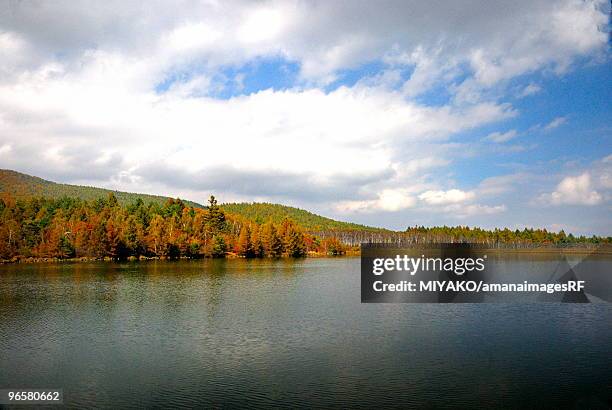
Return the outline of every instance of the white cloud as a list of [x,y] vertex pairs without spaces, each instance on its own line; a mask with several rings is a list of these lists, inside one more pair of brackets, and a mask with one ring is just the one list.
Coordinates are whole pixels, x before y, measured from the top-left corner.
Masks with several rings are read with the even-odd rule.
[[553,223],[548,225],[547,229],[552,232],[560,232],[562,229],[566,234],[570,233],[574,233],[584,232],[584,228],[574,225],[570,225],[562,223]]
[[471,216],[480,216],[491,215],[501,213],[506,211],[506,205],[496,205],[492,206],[479,204],[471,204],[465,205],[453,204],[455,205],[450,205],[444,208],[444,211],[452,214],[456,217],[463,218]]
[[415,202],[413,198],[408,194],[402,191],[397,189],[393,190],[389,189],[385,189],[380,195],[378,201],[378,205],[381,210],[388,211],[396,211],[408,208],[413,206]]
[[444,59],[446,58],[441,47],[426,50],[423,46],[419,46],[409,53],[402,53],[395,49],[385,57],[385,61],[394,65],[414,65],[414,70],[409,79],[403,85],[402,90],[404,94],[410,97],[417,96],[426,91],[445,76],[449,79],[461,73],[457,68],[458,61]]
[[485,137],[485,139],[493,142],[500,143],[506,142],[516,137],[518,135],[517,134],[516,130],[509,130],[508,132],[502,133],[498,132],[494,132]]
[[593,189],[591,179],[591,175],[587,172],[577,176],[570,176],[566,177],[557,185],[556,190],[549,194],[543,194],[540,198],[540,200],[553,205],[561,205],[565,204],[572,205],[596,205],[602,202],[603,198],[600,193]]
[[[481,83],[487,85],[525,73],[531,72],[551,62],[556,62],[555,69],[560,72],[565,70],[570,63],[572,54],[586,52],[597,48],[605,35],[599,28],[606,24],[607,19],[601,11],[600,2],[590,2],[569,1],[558,3],[550,8],[544,20],[539,20],[542,16],[537,12],[528,17],[521,15],[524,19],[521,26],[516,27],[517,30],[526,30],[523,35],[509,34],[503,31],[503,43],[499,36],[492,35],[492,42],[499,46],[504,44],[505,48],[497,48],[493,51],[485,48],[475,48],[470,59],[477,80]],[[533,4],[536,9],[541,6]]]
[[450,189],[452,190],[442,191],[444,190],[432,191],[432,190],[424,192],[418,196],[419,199],[431,205],[438,205],[458,203],[464,202],[473,199],[475,195],[474,192],[468,192],[457,189]]
[[557,128],[567,122],[567,118],[565,117],[558,117],[554,119],[544,127],[544,130],[549,131],[553,129]]
[[598,181],[600,186],[604,189],[612,190],[612,155],[608,155],[599,162],[594,170],[597,175]]
[[526,86],[518,93],[517,97],[522,98],[538,93],[541,91],[541,87],[537,84],[533,83],[531,83]]
[[[5,114],[0,130],[3,142],[31,155],[16,155],[8,162],[14,168],[37,171],[40,164],[32,161],[43,146],[57,155],[45,165],[54,175],[73,175],[66,153],[85,148],[92,161],[101,156],[115,154],[120,158],[104,177],[131,174],[137,176],[138,169],[145,165],[175,164],[186,171],[198,171],[223,166],[237,167],[245,171],[277,170],[310,175],[321,183],[333,176],[344,173],[373,174],[387,170],[400,174],[449,163],[446,159],[429,156],[427,151],[401,152],[402,145],[443,142],[452,134],[513,116],[516,112],[506,104],[484,103],[463,107],[427,107],[405,99],[398,93],[383,88],[359,86],[351,88],[343,87],[329,93],[313,88],[278,91],[268,90],[224,100],[205,96],[209,78],[205,76],[194,77],[185,82],[175,82],[166,93],[159,95],[142,86],[143,71],[137,60],[97,51],[87,56],[79,71],[64,65],[46,66],[26,76],[16,84],[0,84],[0,104]],[[87,169],[80,171],[81,179],[87,179]]]
[[498,196],[498,195],[513,191],[528,179],[527,175],[518,172],[517,174],[513,174],[491,177],[486,178],[480,182],[477,191],[477,196]]
[[336,209],[342,212],[353,213],[363,212],[368,213],[380,211],[387,212],[394,212],[406,209],[411,208],[416,204],[416,199],[410,194],[410,190],[400,189],[386,189],[379,193],[377,199],[358,201],[344,201],[336,204]]
[[6,33],[19,33],[19,41],[32,45],[28,59],[20,62],[31,69],[61,51],[65,58],[78,58],[86,50],[119,50],[127,55],[145,58],[162,66],[175,66],[187,60],[195,60],[205,67],[244,63],[253,58],[264,56],[281,56],[300,63],[303,79],[330,81],[339,71],[390,55],[404,56],[396,59],[400,64],[415,65],[415,71],[406,86],[406,92],[414,96],[438,81],[462,74],[457,68],[464,63],[470,64],[479,84],[488,85],[548,66],[562,72],[576,56],[605,50],[608,34],[601,28],[608,22],[601,1],[559,1],[553,4],[544,0],[525,2],[484,1],[467,4],[432,3],[420,1],[391,1],[384,4],[362,3],[358,6],[340,2],[252,2],[236,0],[224,2],[180,2],[171,7],[162,2],[140,2],[118,1],[94,2],[12,3],[11,12],[0,15],[0,24]]
[[0,146],[0,156],[3,155],[10,153],[12,148],[11,145],[7,144],[5,144]]
[[[66,182],[82,182],[167,194],[182,191],[201,201],[211,189],[225,198],[253,199],[254,192],[266,192],[256,199],[304,200],[304,192],[329,206],[342,202],[349,208],[368,212],[416,209],[421,205],[460,205],[471,214],[501,212],[501,206],[470,204],[481,191],[439,190],[449,184],[451,159],[470,154],[468,145],[454,138],[469,130],[517,116],[518,111],[504,100],[504,86],[537,69],[562,73],[578,58],[591,58],[607,50],[607,34],[601,29],[608,19],[599,2],[570,0],[517,2],[497,1],[431,3],[423,1],[391,1],[384,3],[249,1],[200,2],[180,1],[169,8],[167,3],[110,0],[105,2],[60,0],[52,2],[12,2],[8,13],[0,13],[0,153],[3,167],[13,168]],[[242,90],[249,72],[243,68],[274,60],[297,67],[297,79],[285,88],[267,89],[222,99],[216,97],[229,89]],[[353,85],[327,89],[321,86],[366,63],[379,63],[384,67]],[[441,87],[449,93],[448,99],[430,106],[418,98]],[[515,130],[490,136],[493,141],[504,142],[516,137]],[[522,89],[523,96],[537,92],[539,85],[531,83]],[[593,183],[607,184],[606,173],[593,174]],[[207,174],[228,182],[222,186],[212,183]]]

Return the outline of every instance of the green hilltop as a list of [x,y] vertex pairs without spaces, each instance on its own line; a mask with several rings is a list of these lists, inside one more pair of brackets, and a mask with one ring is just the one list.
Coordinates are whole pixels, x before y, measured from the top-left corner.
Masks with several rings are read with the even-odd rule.
[[[94,187],[58,183],[10,170],[0,169],[0,193],[9,193],[16,199],[25,199],[35,197],[45,197],[55,199],[66,197],[78,198],[89,201],[107,197],[109,193],[113,193],[120,204],[125,205],[132,203],[139,199],[146,203],[155,203],[162,204],[171,198],[163,196],[118,191]],[[347,231],[379,231],[380,229],[353,223],[338,221],[318,215],[302,209],[278,204],[266,203],[229,203],[220,205],[226,212],[237,215],[256,222],[261,223],[271,220],[276,223],[280,223],[286,217],[290,218],[304,228],[310,231],[340,230]],[[205,208],[201,204],[191,201],[184,201],[187,205],[199,208]]]
[[271,220],[275,223],[279,223],[285,218],[291,219],[304,228],[310,231],[341,230],[378,231],[383,229],[370,227],[354,223],[344,222],[335,220],[318,215],[302,209],[278,204],[268,203],[227,203],[221,205],[223,209],[229,213],[240,215],[250,220],[261,223]]
[[[0,169],[0,192],[5,193],[9,193],[16,199],[25,199],[33,197],[45,197],[54,199],[58,199],[62,197],[71,197],[89,201],[101,198],[106,198],[109,193],[113,193],[120,204],[125,205],[132,203],[139,199],[146,203],[152,202],[162,204],[170,198],[162,196],[126,192],[94,187],[57,183],[33,176],[10,170]],[[204,207],[197,203],[188,201],[183,202],[195,207]]]

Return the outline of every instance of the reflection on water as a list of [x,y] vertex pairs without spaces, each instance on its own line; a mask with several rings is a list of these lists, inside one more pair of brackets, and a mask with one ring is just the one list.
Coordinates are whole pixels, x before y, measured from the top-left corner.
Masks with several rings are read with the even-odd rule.
[[450,404],[461,407],[574,407],[603,406],[610,397],[612,342],[612,305],[530,304],[435,305],[419,304],[360,305],[359,259],[341,258],[296,260],[216,260],[165,262],[14,265],[0,267],[0,387],[62,387],[67,405],[78,406],[150,407],[187,406],[276,406],[289,402],[295,405],[327,407],[386,406],[444,407]]

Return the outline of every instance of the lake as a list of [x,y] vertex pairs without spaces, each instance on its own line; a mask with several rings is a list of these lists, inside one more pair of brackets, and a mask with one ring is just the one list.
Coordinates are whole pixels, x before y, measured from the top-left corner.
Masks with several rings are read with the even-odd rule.
[[0,388],[63,388],[65,404],[71,407],[276,407],[285,405],[311,407],[429,407],[494,407],[607,408],[612,384],[612,304],[360,304],[360,262],[358,258],[314,258],[298,260],[202,260],[169,262],[30,264],[0,266]]

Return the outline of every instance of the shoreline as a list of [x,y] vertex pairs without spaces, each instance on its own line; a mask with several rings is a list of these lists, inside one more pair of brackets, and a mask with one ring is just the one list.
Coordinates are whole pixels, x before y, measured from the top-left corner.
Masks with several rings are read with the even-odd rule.
[[[204,257],[188,257],[184,256],[176,258],[160,256],[132,256],[125,258],[99,257],[77,257],[73,258],[39,257],[18,257],[8,260],[0,260],[0,265],[27,264],[75,263],[90,262],[112,262],[117,263],[151,261],[203,260],[208,259],[230,260],[239,259],[262,259],[280,260],[295,259],[318,258],[334,258],[357,257],[361,256],[361,252],[352,250],[341,254],[335,255],[322,253],[312,252],[305,256],[300,258],[285,256],[274,258],[247,258],[239,256],[233,253],[229,253],[224,257],[220,258]],[[571,255],[588,255],[593,254],[603,256],[612,256],[612,247],[594,248],[565,248],[543,247],[541,248],[489,248],[479,249],[480,253],[484,251],[494,254],[527,254],[540,255],[560,253]]]
[[133,256],[126,258],[98,257],[80,257],[72,258],[40,257],[14,258],[10,260],[0,260],[0,265],[5,265],[46,263],[50,264],[55,263],[77,263],[100,262],[111,262],[116,263],[135,262],[158,261],[200,260],[234,260],[238,259],[251,260],[295,260],[311,258],[333,258],[356,257],[360,256],[360,252],[349,252],[339,255],[335,255],[319,253],[312,253],[302,257],[294,257],[284,256],[276,258],[267,257],[253,258],[246,258],[233,254],[229,254],[224,257],[188,257],[184,256],[178,257],[164,257],[152,256],[154,257],[141,256],[137,257]]

